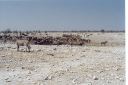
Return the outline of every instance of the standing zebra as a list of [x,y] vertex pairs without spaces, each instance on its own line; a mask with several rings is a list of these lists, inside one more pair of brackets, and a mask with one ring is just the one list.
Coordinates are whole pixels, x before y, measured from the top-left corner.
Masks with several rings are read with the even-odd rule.
[[26,51],[27,53],[27,48],[30,53],[31,45],[30,47],[31,41],[33,39],[31,39],[26,40],[28,39],[24,40],[17,39],[19,40],[16,40],[17,47],[17,51],[19,51],[19,47],[22,46],[26,46]]

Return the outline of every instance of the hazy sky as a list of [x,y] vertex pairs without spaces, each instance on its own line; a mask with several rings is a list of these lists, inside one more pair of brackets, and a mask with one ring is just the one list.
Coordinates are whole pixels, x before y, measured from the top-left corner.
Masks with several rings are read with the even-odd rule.
[[66,30],[98,30],[102,29],[109,30],[124,30],[125,23],[124,11],[125,11],[124,6],[124,0],[0,0],[0,30],[3,30],[8,28],[12,30],[36,30],[34,29],[41,30],[61,30],[59,31]]

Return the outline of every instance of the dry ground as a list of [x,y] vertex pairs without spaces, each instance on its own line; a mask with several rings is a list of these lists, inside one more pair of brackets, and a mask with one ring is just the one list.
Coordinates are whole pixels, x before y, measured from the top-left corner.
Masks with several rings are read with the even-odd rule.
[[[89,38],[91,39],[93,44],[92,45],[84,46],[76,46],[62,45],[58,46],[54,45],[32,45],[32,49],[30,53],[28,52],[24,52],[24,47],[21,48],[21,52],[17,52],[16,49],[16,45],[14,44],[1,44],[0,47],[0,85],[125,85],[125,58],[124,33],[103,33],[105,34],[99,33],[90,33],[92,34]],[[106,40],[109,42],[106,46],[100,46],[99,42]],[[62,35],[62,33],[50,33],[48,34],[54,36],[58,35]],[[80,35],[84,38],[88,38],[84,35],[87,33],[77,33]]]

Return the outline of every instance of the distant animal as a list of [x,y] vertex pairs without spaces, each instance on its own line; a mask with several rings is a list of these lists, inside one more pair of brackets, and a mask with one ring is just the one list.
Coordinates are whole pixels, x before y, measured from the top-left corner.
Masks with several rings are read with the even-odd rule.
[[108,42],[109,41],[105,41],[100,43],[102,44],[100,45],[104,45],[105,46]]
[[30,38],[29,40],[25,39],[27,40],[18,40],[20,39],[16,40],[17,47],[17,51],[19,51],[19,47],[22,46],[26,46],[26,53],[28,48],[28,52],[30,52],[31,46],[30,47],[31,42]]
[[2,37],[3,43],[6,43],[7,42],[7,38],[8,36],[7,35],[3,35]]
[[87,43],[91,43],[91,40],[89,39],[84,39],[83,41]]
[[92,41],[89,39],[87,39],[87,43],[90,43]]

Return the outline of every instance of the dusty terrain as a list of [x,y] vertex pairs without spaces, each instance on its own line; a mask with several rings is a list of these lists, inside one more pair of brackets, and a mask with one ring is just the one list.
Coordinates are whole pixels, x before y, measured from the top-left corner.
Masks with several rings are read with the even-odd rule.
[[[17,52],[15,44],[5,43],[7,44],[1,43],[0,46],[0,85],[125,85],[125,40],[124,33],[91,33],[92,35],[88,37],[85,36],[86,33],[76,33],[80,35],[81,35],[82,38],[87,38],[91,39],[91,43],[90,45],[78,46],[72,45],[74,46],[66,45],[31,45],[32,49],[31,48],[31,52],[24,52],[25,47],[19,48],[22,50],[19,52]],[[48,33],[49,35],[54,36],[59,36],[63,34],[61,33]],[[106,46],[102,46],[101,47],[100,42],[104,41],[107,40],[108,42]]]

